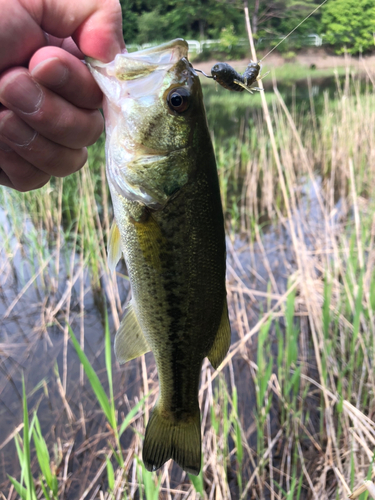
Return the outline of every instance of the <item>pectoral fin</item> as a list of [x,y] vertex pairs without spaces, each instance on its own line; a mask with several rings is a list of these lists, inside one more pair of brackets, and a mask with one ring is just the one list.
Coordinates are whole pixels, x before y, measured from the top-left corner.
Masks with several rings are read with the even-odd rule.
[[111,227],[108,243],[108,267],[112,273],[115,269],[117,264],[120,259],[122,254],[121,245],[121,239],[120,232],[115,220],[114,220]]
[[213,366],[216,370],[223,360],[228,350],[230,345],[231,333],[229,320],[228,313],[227,302],[225,298],[225,302],[222,314],[220,325],[215,338],[214,343],[208,355],[208,358],[212,366]]
[[117,360],[121,364],[140,356],[151,350],[150,349],[138,321],[132,304],[130,304],[124,317],[116,334],[114,347]]

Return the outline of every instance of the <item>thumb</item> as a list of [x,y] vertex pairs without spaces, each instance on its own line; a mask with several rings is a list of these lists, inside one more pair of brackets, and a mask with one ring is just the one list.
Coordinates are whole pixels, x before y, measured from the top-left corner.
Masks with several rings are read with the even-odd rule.
[[72,37],[82,52],[86,55],[104,62],[108,62],[114,59],[117,54],[125,49],[122,30],[122,17],[121,6],[118,0],[98,0],[98,10],[95,11],[85,20],[81,24],[75,32]]

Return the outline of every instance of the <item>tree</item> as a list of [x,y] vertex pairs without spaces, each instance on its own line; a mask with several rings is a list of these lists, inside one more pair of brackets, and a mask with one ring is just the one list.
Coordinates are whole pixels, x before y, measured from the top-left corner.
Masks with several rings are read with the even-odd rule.
[[[254,33],[262,29],[262,36],[273,35],[277,35],[282,36],[287,34],[292,30],[320,4],[321,0],[276,0],[272,1],[266,0],[253,0],[254,7],[253,14],[253,29]],[[304,22],[298,29],[297,34],[316,32],[320,16],[319,9],[315,14]]]
[[127,43],[141,43],[172,39],[177,37],[192,38],[218,38],[222,29],[229,26],[233,26],[236,34],[245,36],[245,29],[243,11],[243,0],[119,0],[122,6],[124,22],[123,34]]
[[243,11],[243,4],[242,0],[169,0],[170,6],[166,14],[167,17],[170,22],[185,31],[182,35],[201,39],[209,37],[214,38],[218,38],[222,29],[230,25],[234,26],[236,32],[242,31],[245,34]]
[[[139,43],[156,42],[179,37],[188,38],[220,38],[223,32],[229,30],[235,37],[246,37],[243,7],[245,0],[120,0],[123,9],[124,27],[124,36],[127,43]],[[290,31],[305,17],[317,7],[322,0],[248,0],[247,1],[252,21],[253,32],[258,33],[260,37],[285,35]],[[299,27],[297,34],[317,32],[320,14],[320,10]]]
[[124,39],[126,43],[130,43],[134,42],[138,32],[138,24],[137,5],[134,0],[121,0],[120,3],[121,3],[123,23],[123,33]]
[[353,54],[370,50],[374,48],[375,18],[375,0],[336,0],[333,2],[328,2],[323,8],[321,23],[321,28],[324,35],[324,41],[334,46],[337,54],[347,52]]
[[155,41],[163,41],[169,38],[175,38],[175,36],[168,36],[168,31],[169,25],[165,15],[160,14],[159,7],[149,12],[143,12],[138,18],[138,29],[137,42],[141,44],[150,42]]

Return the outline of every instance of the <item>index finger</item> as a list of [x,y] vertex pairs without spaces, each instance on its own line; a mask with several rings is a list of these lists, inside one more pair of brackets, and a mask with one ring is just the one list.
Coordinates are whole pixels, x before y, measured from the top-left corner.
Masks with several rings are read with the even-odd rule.
[[100,90],[85,64],[81,61],[66,51],[57,47],[44,47],[36,52],[30,60],[29,70],[34,80],[46,87],[76,106],[81,108],[94,109],[101,107],[102,101],[102,94]]

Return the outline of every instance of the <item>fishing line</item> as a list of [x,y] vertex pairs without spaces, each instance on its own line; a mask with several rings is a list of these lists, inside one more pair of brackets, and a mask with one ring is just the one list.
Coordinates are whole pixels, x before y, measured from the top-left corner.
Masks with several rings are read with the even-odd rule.
[[261,62],[269,55],[282,43],[302,24],[312,15],[329,0],[324,0],[322,3],[305,18],[292,30],[274,47],[260,60],[257,62],[259,63]]
[[281,44],[300,26],[321,7],[329,0],[325,0],[319,5],[294,28],[274,47],[261,59],[256,62],[251,61],[243,75],[238,74],[228,63],[217,63],[211,70],[212,76],[207,75],[204,71],[194,68],[192,69],[196,72],[200,72],[207,78],[212,78],[222,86],[229,90],[242,92],[244,89],[253,94],[252,90],[263,90],[263,88],[253,87],[254,83],[265,77],[268,73],[261,76],[260,73],[262,67],[261,62],[267,57]]

